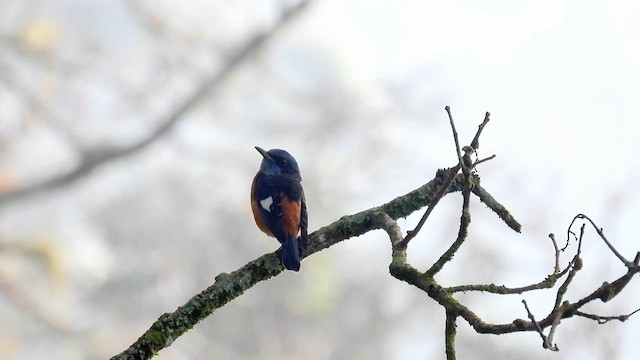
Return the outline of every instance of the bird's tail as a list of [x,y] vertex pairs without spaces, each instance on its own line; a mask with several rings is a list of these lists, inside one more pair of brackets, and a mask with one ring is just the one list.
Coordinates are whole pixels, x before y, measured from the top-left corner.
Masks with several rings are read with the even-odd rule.
[[298,242],[296,238],[288,238],[283,244],[281,254],[281,260],[282,264],[286,269],[295,271],[299,271],[300,267],[300,255],[299,251]]

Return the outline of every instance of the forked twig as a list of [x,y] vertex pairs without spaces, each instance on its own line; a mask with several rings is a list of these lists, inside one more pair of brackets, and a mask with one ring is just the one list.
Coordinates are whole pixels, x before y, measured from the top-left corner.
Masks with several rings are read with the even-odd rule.
[[[458,136],[449,106],[446,106],[445,109],[448,115],[453,135],[456,148],[456,152],[458,157],[458,164],[451,168],[440,171],[446,173],[446,177],[441,187],[429,204],[425,212],[414,229],[407,232],[407,234],[402,241],[394,245],[399,248],[406,248],[408,244],[419,232],[422,228],[435,207],[446,192],[451,183],[460,169],[462,168],[466,179],[469,180],[470,174],[470,169],[465,171],[466,168],[460,146]],[[489,121],[490,112],[487,112],[483,121],[479,126],[477,131],[470,145],[473,150],[477,149],[479,142],[479,138],[484,128]],[[487,161],[495,157],[495,155],[477,162],[476,163]]]

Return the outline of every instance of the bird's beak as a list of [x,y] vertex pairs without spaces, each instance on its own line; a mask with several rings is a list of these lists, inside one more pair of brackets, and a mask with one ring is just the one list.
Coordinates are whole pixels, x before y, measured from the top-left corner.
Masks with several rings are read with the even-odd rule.
[[269,155],[267,151],[257,146],[255,148],[263,157],[265,159],[273,161],[273,158]]

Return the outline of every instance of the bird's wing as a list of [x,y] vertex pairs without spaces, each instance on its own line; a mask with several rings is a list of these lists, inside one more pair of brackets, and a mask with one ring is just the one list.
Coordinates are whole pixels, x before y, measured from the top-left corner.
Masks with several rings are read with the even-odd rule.
[[296,237],[300,227],[302,210],[301,212],[303,194],[301,185],[296,179],[285,176],[263,176],[257,177],[255,200],[268,227],[277,239],[283,244],[289,238]]
[[301,198],[301,206],[300,229],[300,245],[301,249],[305,249],[307,247],[308,233],[308,216],[304,192],[301,188],[302,193]]

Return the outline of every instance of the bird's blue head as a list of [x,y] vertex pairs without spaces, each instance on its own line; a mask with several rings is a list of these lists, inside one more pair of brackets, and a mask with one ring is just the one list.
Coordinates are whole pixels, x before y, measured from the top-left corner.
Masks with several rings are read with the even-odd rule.
[[266,175],[279,175],[284,174],[301,176],[298,165],[295,159],[287,151],[279,149],[273,149],[268,151],[256,146],[256,150],[262,154],[263,158],[260,168],[260,171]]

